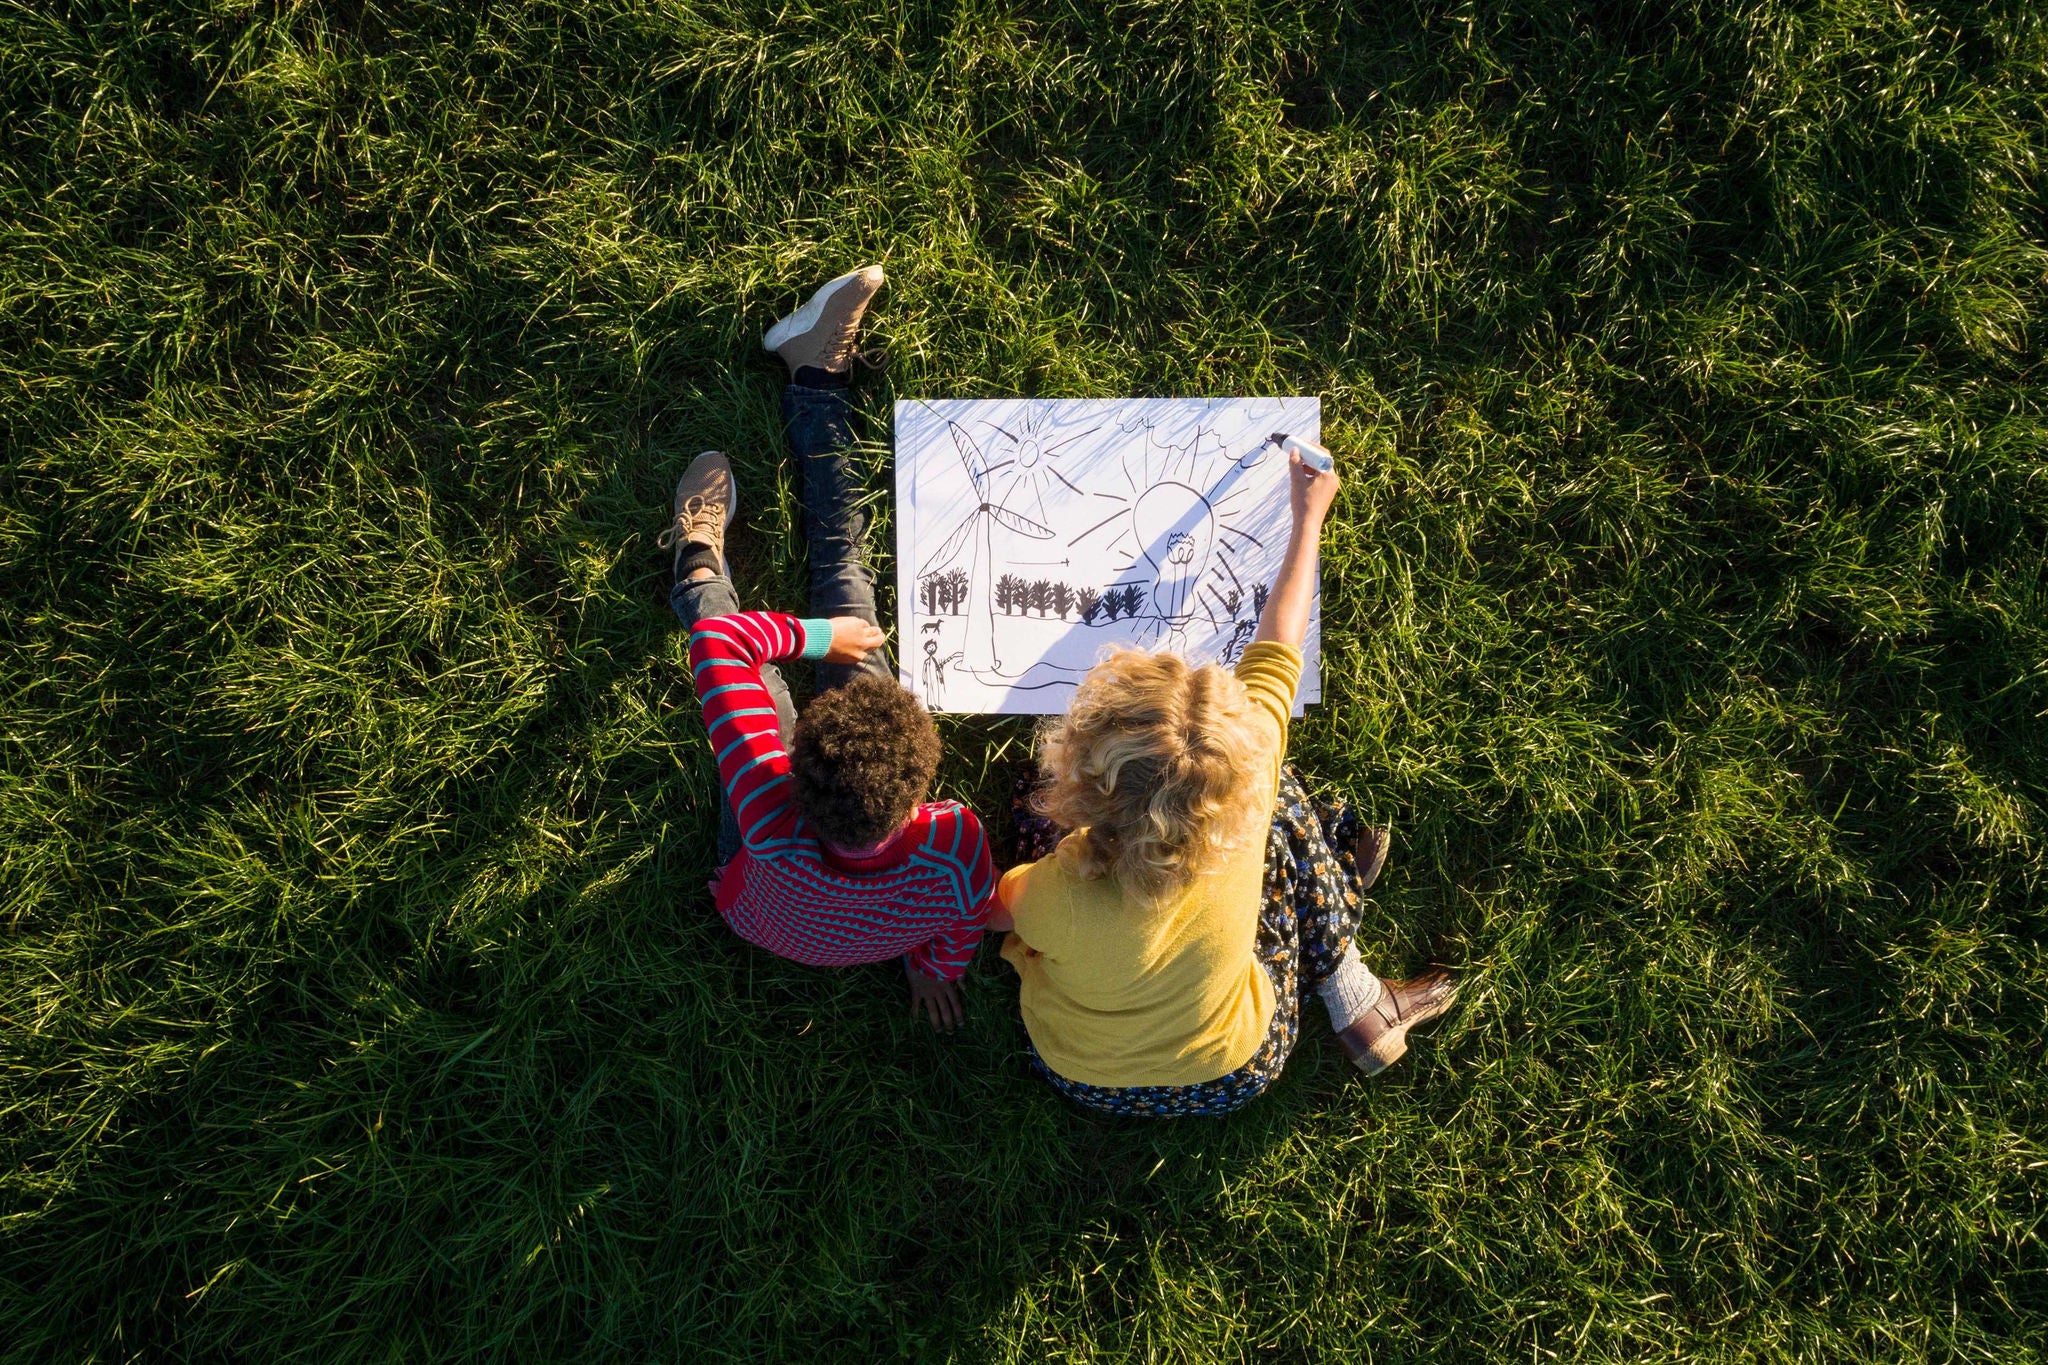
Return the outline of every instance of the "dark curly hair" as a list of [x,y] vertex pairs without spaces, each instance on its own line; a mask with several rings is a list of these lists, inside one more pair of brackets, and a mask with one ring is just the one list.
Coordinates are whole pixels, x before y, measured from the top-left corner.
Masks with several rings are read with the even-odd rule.
[[891,835],[926,797],[941,755],[936,726],[924,706],[903,687],[863,672],[841,686],[818,695],[797,719],[792,737],[791,754],[796,800],[829,842],[848,847],[867,847]]

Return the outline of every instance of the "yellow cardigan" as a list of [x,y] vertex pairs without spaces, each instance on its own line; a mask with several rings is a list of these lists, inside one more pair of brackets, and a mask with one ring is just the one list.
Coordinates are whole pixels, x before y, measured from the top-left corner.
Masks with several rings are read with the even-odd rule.
[[[1247,1063],[1265,1038],[1275,1004],[1273,983],[1254,954],[1267,843],[1263,826],[1220,866],[1170,900],[1148,905],[1129,903],[1114,879],[1085,880],[1076,870],[1077,831],[1050,857],[1014,868],[1001,881],[999,897],[1015,922],[1001,952],[1021,976],[1021,1010],[1030,1038],[1047,1067],[1072,1081],[1105,1086],[1179,1085],[1218,1079]],[[1253,643],[1235,669],[1272,734],[1267,759],[1258,769],[1268,810],[1275,799],[1292,704],[1303,665],[1300,650],[1283,644]]]

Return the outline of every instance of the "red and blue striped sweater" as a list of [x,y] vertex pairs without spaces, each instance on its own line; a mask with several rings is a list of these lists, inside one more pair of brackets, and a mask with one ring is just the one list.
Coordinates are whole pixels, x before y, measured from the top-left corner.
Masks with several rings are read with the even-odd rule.
[[904,955],[912,969],[939,980],[959,980],[977,948],[996,885],[986,839],[978,818],[954,801],[920,805],[903,828],[872,854],[854,859],[828,848],[796,805],[789,761],[760,671],[765,664],[792,657],[821,658],[830,644],[830,623],[767,612],[746,612],[699,621],[690,636],[690,663],[720,776],[742,835],[742,847],[725,869],[715,897],[719,911],[739,937],[777,954],[808,965],[833,966],[882,961]]

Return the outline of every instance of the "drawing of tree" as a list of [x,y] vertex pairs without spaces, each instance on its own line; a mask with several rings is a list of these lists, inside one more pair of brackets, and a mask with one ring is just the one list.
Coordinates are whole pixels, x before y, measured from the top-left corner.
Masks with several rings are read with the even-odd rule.
[[1255,584],[1252,589],[1254,616],[1263,616],[1264,609],[1269,595],[1269,588],[1263,584]]
[[1074,591],[1070,584],[1060,582],[1053,585],[1051,592],[1051,604],[1055,615],[1064,620],[1074,604]]
[[943,580],[941,575],[932,575],[921,580],[920,595],[928,615],[938,615],[940,610],[939,603],[941,597]]
[[1019,597],[1023,585],[1015,575],[1005,574],[997,582],[994,589],[994,599],[996,607],[1006,614],[1014,614],[1019,604]]
[[962,614],[966,605],[970,583],[967,573],[960,569],[955,569],[947,575],[949,609],[952,614]]
[[1233,586],[1228,592],[1223,595],[1222,602],[1227,615],[1235,617],[1244,596],[1241,587]]
[[1135,617],[1143,606],[1145,593],[1141,585],[1126,585],[1119,593],[1123,616],[1127,619]]
[[1081,587],[1074,592],[1074,605],[1082,624],[1092,625],[1102,609],[1103,604],[1100,593],[1089,587]]
[[1043,617],[1049,609],[1051,596],[1050,584],[1044,579],[1032,581],[1028,590],[1027,610],[1037,610]]

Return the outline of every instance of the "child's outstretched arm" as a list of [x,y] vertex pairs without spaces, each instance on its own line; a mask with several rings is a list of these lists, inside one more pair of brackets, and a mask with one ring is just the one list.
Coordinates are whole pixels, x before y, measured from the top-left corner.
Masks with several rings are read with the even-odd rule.
[[922,1010],[928,1013],[934,1028],[950,1032],[965,1018],[960,982],[978,949],[990,910],[994,907],[997,883],[985,833],[976,818],[962,808],[946,817],[959,822],[958,831],[962,844],[958,852],[967,869],[961,890],[964,904],[960,920],[905,956],[905,966],[910,985],[913,1019]]
[[1289,542],[1253,639],[1299,648],[1304,640],[1315,588],[1320,531],[1341,482],[1333,469],[1318,471],[1304,464],[1298,455],[1289,455],[1289,488],[1293,522]]
[[856,663],[885,638],[875,626],[854,617],[807,620],[773,612],[744,612],[700,621],[692,631],[689,650],[692,673],[721,780],[746,846],[755,849],[794,833],[796,810],[790,784],[790,765],[768,691],[760,680],[763,666],[793,656]]

